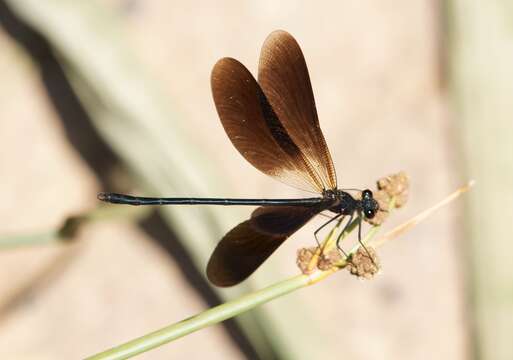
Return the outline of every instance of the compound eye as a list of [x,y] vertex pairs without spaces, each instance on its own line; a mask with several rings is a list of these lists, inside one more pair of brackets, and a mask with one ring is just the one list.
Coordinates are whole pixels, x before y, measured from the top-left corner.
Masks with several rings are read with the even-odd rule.
[[372,198],[373,196],[372,192],[368,189],[367,189],[362,192],[362,198]]
[[366,209],[364,213],[366,218],[371,219],[375,216],[375,211],[371,209]]

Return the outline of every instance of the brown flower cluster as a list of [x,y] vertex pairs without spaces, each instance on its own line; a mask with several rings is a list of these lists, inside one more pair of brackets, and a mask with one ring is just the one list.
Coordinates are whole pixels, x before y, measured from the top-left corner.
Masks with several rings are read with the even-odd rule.
[[297,255],[297,259],[296,261],[297,265],[303,274],[307,274],[311,273],[311,272],[316,269],[309,269],[309,266],[312,259],[317,249],[317,247],[312,247],[308,248],[302,248],[298,250]]
[[326,271],[334,267],[339,265],[343,257],[338,249],[332,249],[326,252],[322,252],[313,267],[314,268],[310,268],[312,265],[312,260],[314,256],[318,249],[317,247],[312,247],[308,248],[302,248],[298,250],[297,257],[297,265],[300,269],[303,274],[308,274],[318,269],[322,271]]
[[358,248],[357,252],[352,255],[350,260],[347,264],[347,268],[351,274],[365,279],[369,279],[373,277],[380,269],[379,263],[379,259],[375,250],[371,247],[367,246],[366,248],[360,247]]

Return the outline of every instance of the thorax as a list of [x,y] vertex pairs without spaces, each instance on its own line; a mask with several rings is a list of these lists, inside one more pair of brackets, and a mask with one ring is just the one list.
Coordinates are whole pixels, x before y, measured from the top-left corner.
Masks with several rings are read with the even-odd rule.
[[323,194],[323,196],[334,201],[332,206],[328,210],[338,214],[350,215],[354,213],[357,209],[359,205],[359,200],[355,199],[352,195],[344,191],[337,189],[333,190],[326,190]]

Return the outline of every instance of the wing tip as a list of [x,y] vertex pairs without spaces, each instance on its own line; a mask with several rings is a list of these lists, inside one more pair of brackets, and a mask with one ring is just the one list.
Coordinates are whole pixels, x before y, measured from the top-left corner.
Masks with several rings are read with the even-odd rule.
[[285,30],[281,29],[277,29],[273,31],[267,36],[266,40],[269,39],[276,37],[288,37],[293,38],[293,37],[290,33]]

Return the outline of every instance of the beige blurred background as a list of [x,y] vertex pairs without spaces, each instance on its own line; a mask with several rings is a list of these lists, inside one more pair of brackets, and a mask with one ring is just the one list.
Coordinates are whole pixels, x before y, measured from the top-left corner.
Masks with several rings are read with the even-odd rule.
[[[151,1],[133,0],[73,1],[1,0],[0,5],[0,235],[0,359],[79,359],[186,318],[222,301],[296,274],[295,253],[299,247],[313,245],[313,231],[324,219],[316,219],[294,236],[246,283],[228,291],[210,288],[202,276],[208,257],[221,235],[250,214],[251,208],[163,209],[158,212],[98,209],[97,191],[112,190],[149,195],[230,197],[296,197],[305,195],[259,173],[234,150],[219,122],[210,93],[209,74],[214,63],[222,56],[236,57],[255,74],[261,44],[271,31],[282,28],[294,35],[302,47],[309,68],[321,125],[334,159],[341,188],[371,187],[378,178],[404,169],[411,178],[411,199],[405,208],[393,214],[384,227],[390,229],[436,202],[472,177],[478,181],[472,194],[445,208],[424,223],[380,249],[383,272],[372,281],[359,281],[343,272],[319,284],[269,303],[238,320],[207,328],[140,356],[144,359],[472,359],[510,359],[513,306],[510,243],[504,220],[511,220],[512,134],[513,35],[504,0],[471,5],[461,1],[303,1]],[[81,224],[68,243],[54,235],[71,215],[94,216]]]

